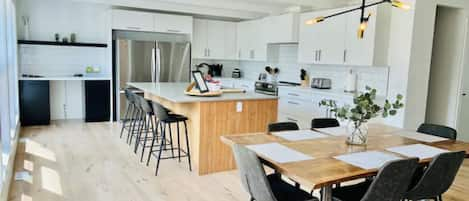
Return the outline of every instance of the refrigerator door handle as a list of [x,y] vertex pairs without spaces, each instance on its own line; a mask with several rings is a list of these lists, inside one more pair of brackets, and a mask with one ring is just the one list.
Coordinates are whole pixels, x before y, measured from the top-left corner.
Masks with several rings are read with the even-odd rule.
[[161,70],[161,52],[160,48],[157,47],[155,51],[155,55],[154,59],[155,57],[156,71],[155,69],[156,73],[154,74],[155,78],[155,82],[160,82]]
[[156,60],[155,62],[156,54],[156,50],[154,47],[152,50],[152,54],[151,69],[151,76],[152,82],[156,82]]

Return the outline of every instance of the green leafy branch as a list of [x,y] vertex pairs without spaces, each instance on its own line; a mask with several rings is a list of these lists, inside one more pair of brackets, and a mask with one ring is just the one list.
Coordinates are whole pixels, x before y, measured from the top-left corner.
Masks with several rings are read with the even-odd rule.
[[386,100],[383,106],[381,106],[375,103],[376,98],[377,90],[366,86],[366,91],[358,96],[354,98],[354,106],[346,105],[339,108],[334,100],[322,100],[318,105],[327,107],[334,113],[336,117],[342,120],[350,120],[354,122],[356,127],[360,126],[361,124],[369,121],[370,119],[378,117],[381,113],[381,117],[385,118],[396,115],[398,110],[404,107],[404,105],[402,102],[403,98],[400,94],[396,96],[396,100],[393,102]]

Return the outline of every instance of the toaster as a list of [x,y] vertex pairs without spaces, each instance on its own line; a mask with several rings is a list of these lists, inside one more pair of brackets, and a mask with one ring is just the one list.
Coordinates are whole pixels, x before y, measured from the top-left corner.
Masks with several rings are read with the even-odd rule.
[[332,85],[332,83],[331,79],[325,78],[313,78],[311,83],[311,87],[313,88],[320,89],[331,89]]

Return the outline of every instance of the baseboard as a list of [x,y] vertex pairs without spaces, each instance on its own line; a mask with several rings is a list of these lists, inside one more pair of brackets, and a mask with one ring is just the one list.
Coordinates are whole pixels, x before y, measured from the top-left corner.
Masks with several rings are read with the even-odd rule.
[[9,192],[13,177],[14,173],[14,169],[16,154],[19,136],[20,137],[21,124],[18,120],[17,122],[17,126],[15,131],[16,135],[15,134],[15,139],[12,140],[11,149],[9,156],[5,174],[5,178],[2,188],[1,186],[0,201],[6,201],[8,200]]

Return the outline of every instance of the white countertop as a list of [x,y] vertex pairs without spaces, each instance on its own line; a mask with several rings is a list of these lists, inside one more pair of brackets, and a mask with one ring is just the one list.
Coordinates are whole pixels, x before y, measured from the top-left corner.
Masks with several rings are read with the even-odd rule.
[[146,82],[144,83],[127,83],[128,85],[139,89],[143,91],[176,103],[206,102],[222,101],[243,100],[262,100],[277,99],[279,97],[260,94],[254,92],[238,93],[224,93],[223,95],[215,97],[197,97],[183,94],[189,83],[150,83]]

